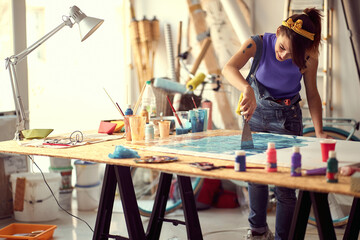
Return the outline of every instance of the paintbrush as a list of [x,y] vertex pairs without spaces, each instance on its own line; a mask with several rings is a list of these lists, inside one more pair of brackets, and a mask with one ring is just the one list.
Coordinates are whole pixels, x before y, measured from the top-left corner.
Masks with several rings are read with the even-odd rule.
[[184,128],[182,123],[177,113],[176,112],[176,111],[173,106],[168,96],[167,95],[167,99],[172,110],[178,122],[182,129]]
[[245,115],[241,115],[241,106],[240,104],[243,98],[243,93],[241,93],[238,103],[237,110],[236,108],[236,113],[242,116],[243,123],[242,127],[241,144],[241,149],[250,149],[254,148],[254,146],[251,131],[249,124],[246,120],[244,116]]

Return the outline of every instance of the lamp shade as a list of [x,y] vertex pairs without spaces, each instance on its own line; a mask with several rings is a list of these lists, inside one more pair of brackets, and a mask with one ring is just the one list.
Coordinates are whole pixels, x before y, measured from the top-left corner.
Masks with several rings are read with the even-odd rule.
[[87,39],[92,33],[98,29],[100,25],[105,21],[97,18],[89,17],[84,13],[76,6],[72,6],[70,10],[70,17],[72,17],[77,24],[78,24],[80,33],[81,41],[83,41]]

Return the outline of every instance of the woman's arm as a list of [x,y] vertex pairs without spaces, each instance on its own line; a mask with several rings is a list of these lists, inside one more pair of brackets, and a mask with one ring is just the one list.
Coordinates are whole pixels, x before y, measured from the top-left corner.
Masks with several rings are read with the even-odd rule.
[[246,120],[250,120],[250,119],[254,112],[256,107],[256,101],[254,92],[252,88],[239,71],[247,62],[250,58],[255,56],[256,50],[256,44],[253,39],[250,38],[242,44],[239,51],[233,56],[231,58],[225,65],[222,71],[223,76],[228,80],[228,82],[243,93],[243,99],[241,103],[242,114],[244,115]]
[[310,112],[311,117],[315,128],[316,137],[321,138],[328,138],[327,134],[323,132],[322,117],[322,105],[320,96],[317,88],[316,79],[318,64],[318,59],[316,58],[310,57],[306,65],[306,69],[304,72],[304,81],[306,93],[307,100]]

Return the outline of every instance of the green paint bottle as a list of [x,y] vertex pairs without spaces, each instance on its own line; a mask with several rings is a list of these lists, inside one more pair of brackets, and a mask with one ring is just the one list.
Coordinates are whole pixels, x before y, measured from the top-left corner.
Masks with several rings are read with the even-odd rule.
[[334,151],[329,151],[329,158],[327,161],[327,171],[326,175],[327,179],[327,182],[332,183],[337,183],[338,181],[338,161],[336,158],[336,152]]

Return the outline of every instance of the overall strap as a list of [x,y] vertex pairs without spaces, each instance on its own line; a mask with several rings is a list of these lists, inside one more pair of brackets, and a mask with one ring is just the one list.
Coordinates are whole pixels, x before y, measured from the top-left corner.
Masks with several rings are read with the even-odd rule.
[[256,51],[255,56],[254,56],[252,65],[250,70],[249,75],[254,74],[256,73],[257,69],[258,69],[262,54],[263,48],[263,41],[260,35],[251,36],[251,38],[255,41],[256,45]]

